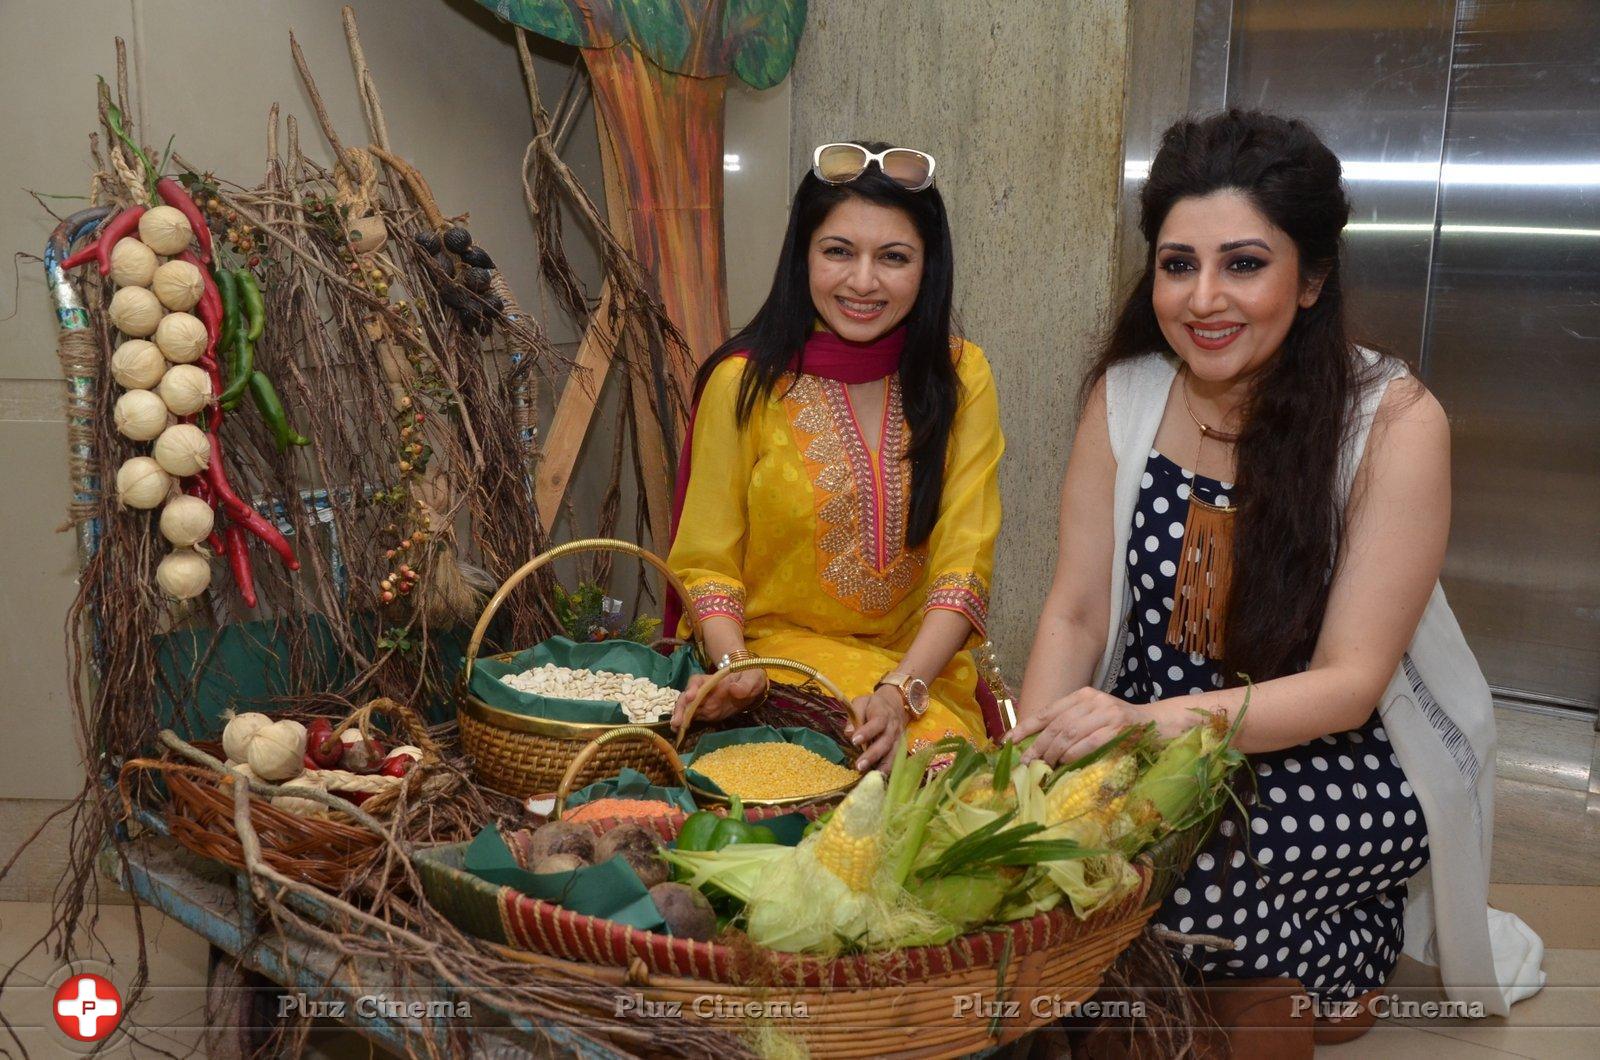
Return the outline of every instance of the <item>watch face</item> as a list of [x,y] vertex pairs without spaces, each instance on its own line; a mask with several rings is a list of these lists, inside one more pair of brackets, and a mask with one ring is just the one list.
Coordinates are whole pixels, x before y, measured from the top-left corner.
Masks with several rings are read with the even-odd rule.
[[927,684],[919,679],[914,679],[905,686],[906,696],[911,710],[914,715],[920,717],[925,713],[929,703],[929,690]]

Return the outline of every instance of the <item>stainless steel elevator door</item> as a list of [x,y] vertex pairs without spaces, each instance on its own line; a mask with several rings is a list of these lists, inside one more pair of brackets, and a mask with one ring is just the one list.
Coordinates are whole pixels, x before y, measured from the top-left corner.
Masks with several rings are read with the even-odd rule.
[[1423,359],[1424,378],[1451,415],[1455,498],[1445,587],[1491,683],[1508,691],[1594,708],[1600,689],[1600,4],[1530,0],[1472,0],[1458,5],[1438,221]]
[[1226,86],[1191,83],[1191,106],[1203,112],[1222,102],[1305,117],[1341,157],[1355,210],[1347,236],[1346,278],[1356,334],[1416,365],[1452,419],[1454,500],[1451,545],[1442,581],[1490,684],[1506,695],[1594,708],[1600,698],[1600,200],[1600,3],[1551,0],[1425,0],[1307,4],[1293,0],[1236,0],[1225,22],[1208,4],[1197,11],[1197,39],[1227,34]]

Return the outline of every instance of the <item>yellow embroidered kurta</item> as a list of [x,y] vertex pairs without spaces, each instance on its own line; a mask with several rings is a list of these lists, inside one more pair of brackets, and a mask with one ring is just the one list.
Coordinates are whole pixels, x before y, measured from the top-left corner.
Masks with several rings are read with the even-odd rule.
[[[981,641],[985,629],[994,546],[1001,518],[997,471],[1004,445],[991,369],[978,346],[965,342],[954,355],[961,389],[949,440],[939,518],[927,542],[911,550],[904,545],[912,474],[898,378],[891,375],[882,423],[858,423],[844,383],[811,375],[784,378],[741,428],[736,421],[736,401],[746,359],[730,357],[715,369],[701,395],[694,425],[692,471],[669,564],[684,582],[698,617],[727,616],[743,623],[747,647],[757,654],[804,661],[832,679],[851,698],[871,693],[881,676],[897,666],[930,609],[958,610],[974,624],[968,648]],[[969,653],[961,650],[931,687],[931,707],[909,727],[912,739],[936,739],[948,732],[981,739],[984,731],[975,693],[977,674]],[[865,430],[880,433],[876,459],[863,439]]]

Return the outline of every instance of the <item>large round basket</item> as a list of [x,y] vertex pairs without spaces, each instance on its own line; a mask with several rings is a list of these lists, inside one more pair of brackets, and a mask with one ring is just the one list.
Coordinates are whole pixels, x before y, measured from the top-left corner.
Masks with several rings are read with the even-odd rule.
[[803,957],[647,932],[575,913],[468,874],[461,869],[465,843],[424,850],[414,857],[429,902],[462,929],[499,945],[506,957],[582,975],[617,988],[618,1002],[734,1027],[761,1023],[801,1040],[814,1056],[834,1058],[899,1056],[957,1057],[1002,1044],[1062,1017],[1094,994],[1107,969],[1139,934],[1156,908],[1145,896],[1150,878],[1148,864],[1140,863],[1140,887],[1122,901],[1081,920],[1062,908],[994,930],[970,934],[943,945],[829,959]]
[[[471,692],[470,681],[486,630],[509,594],[530,575],[561,558],[586,552],[616,552],[635,557],[655,568],[684,600],[688,592],[663,560],[635,544],[613,539],[591,539],[569,542],[538,555],[513,573],[489,601],[470,638],[458,687],[458,716],[462,748],[472,759],[475,778],[486,787],[521,798],[555,789],[580,751],[617,725],[568,722],[527,716],[494,707]],[[649,743],[626,742],[604,745],[575,779],[576,787],[614,776],[628,766],[662,783],[671,771],[659,748]],[[698,621],[691,615],[693,648],[703,667],[706,662]],[[671,730],[666,721],[642,726],[663,735]],[[494,658],[507,661],[516,653],[505,653]]]

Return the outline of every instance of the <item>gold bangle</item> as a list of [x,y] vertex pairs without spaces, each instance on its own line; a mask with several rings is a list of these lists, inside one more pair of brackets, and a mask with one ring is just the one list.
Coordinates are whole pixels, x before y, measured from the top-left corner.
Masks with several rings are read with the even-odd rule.
[[756,658],[755,653],[745,648],[738,648],[724,654],[717,664],[717,670],[722,670],[733,664]]

